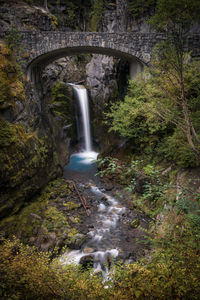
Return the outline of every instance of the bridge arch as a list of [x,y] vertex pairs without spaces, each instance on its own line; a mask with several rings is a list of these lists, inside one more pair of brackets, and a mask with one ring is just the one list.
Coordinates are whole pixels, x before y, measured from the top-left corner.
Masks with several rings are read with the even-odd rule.
[[73,47],[66,47],[48,51],[43,53],[36,57],[32,59],[28,65],[27,64],[26,72],[28,79],[34,82],[38,82],[42,69],[46,67],[47,65],[60,58],[67,56],[71,56],[81,54],[99,54],[111,56],[119,58],[125,60],[129,62],[130,78],[133,78],[137,73],[142,71],[144,66],[144,65],[148,64],[136,56],[137,54],[132,53],[132,54],[125,52],[122,50],[104,47],[94,46],[75,46]]

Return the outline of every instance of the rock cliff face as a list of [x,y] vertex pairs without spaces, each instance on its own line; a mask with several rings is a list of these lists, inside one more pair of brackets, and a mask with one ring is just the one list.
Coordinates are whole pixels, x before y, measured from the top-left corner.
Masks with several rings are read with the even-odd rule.
[[105,105],[112,96],[115,91],[117,91],[117,87],[116,64],[114,58],[107,56],[94,54],[90,62],[86,65],[87,83],[88,88],[90,91],[90,95],[93,103],[94,109],[96,113],[101,113]]
[[25,200],[32,196],[37,190],[46,183],[48,179],[56,175],[58,170],[58,161],[55,160],[55,150],[51,138],[46,134],[41,134],[47,132],[47,128],[44,122],[40,103],[32,97],[35,97],[28,85],[23,84],[21,76],[18,69],[19,67],[11,50],[1,41],[0,48],[0,73],[1,77],[0,96],[0,187],[1,192],[0,205],[0,217],[6,215],[14,210],[18,210]]
[[8,1],[0,0],[0,15],[1,17],[0,22],[0,26],[1,30],[9,30],[12,26],[20,30],[55,30],[55,17],[49,12],[45,11],[42,7],[36,6],[30,6],[25,2],[21,1],[21,2],[13,0]]
[[[68,132],[63,128],[65,124],[62,122],[62,118],[53,111],[50,104],[45,105],[45,101],[42,100],[42,93],[33,87],[31,83],[26,81],[17,62],[17,52],[12,42],[15,46],[16,36],[9,35],[7,39],[9,46],[2,40],[0,44],[0,146],[0,218],[16,212],[23,206],[25,201],[29,201],[33,195],[43,187],[49,180],[62,174],[62,168],[68,160],[69,152],[69,145]],[[3,1],[0,9],[1,19],[1,30],[7,30],[15,26],[20,29],[25,29],[32,28],[53,30],[52,17],[48,15],[40,9],[31,7],[23,3],[19,4],[15,1],[7,3]],[[18,49],[18,55],[23,55],[23,49]]]
[[[102,122],[105,105],[116,98],[119,88],[118,71],[123,69],[125,78],[129,70],[116,58],[100,55],[81,55],[63,58],[47,66],[43,71],[40,83],[37,87],[26,81],[17,62],[17,56],[24,57],[23,49],[11,50],[16,41],[15,31],[14,35],[9,35],[10,50],[2,40],[0,47],[0,76],[0,138],[1,142],[0,149],[0,188],[1,192],[0,203],[0,216],[4,216],[17,211],[39,190],[51,179],[62,173],[62,168],[68,162],[70,139],[75,139],[72,97],[72,91],[67,87],[66,82],[84,82],[89,91],[91,105],[93,112],[93,127],[96,138],[101,136],[105,129]],[[9,1],[0,0],[0,24],[1,30],[6,31],[11,29],[53,31],[58,29],[73,31],[78,25],[79,30],[89,30],[89,18],[86,10],[74,17],[76,19],[70,24],[70,18],[66,15],[67,7],[64,2],[59,5],[50,3],[48,11],[41,7],[27,4],[26,2],[13,0]],[[123,31],[130,27],[126,0],[118,0],[106,3],[103,17],[97,26],[97,30],[102,30],[108,32]],[[112,142],[109,136],[104,141],[98,140],[105,148]],[[83,13],[87,18],[83,19]]]

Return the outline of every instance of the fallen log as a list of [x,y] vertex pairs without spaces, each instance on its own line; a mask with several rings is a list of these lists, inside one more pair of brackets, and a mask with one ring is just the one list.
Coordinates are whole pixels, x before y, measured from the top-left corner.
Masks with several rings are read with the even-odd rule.
[[87,216],[90,216],[89,207],[87,204],[85,197],[82,195],[80,193],[74,181],[72,180],[65,180],[65,182],[70,183],[74,186],[75,191],[76,191],[83,206],[86,212]]

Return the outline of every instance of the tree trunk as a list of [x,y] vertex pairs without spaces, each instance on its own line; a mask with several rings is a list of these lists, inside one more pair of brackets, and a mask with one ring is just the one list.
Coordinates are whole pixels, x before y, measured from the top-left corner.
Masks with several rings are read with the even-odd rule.
[[199,151],[195,145],[195,143],[200,144],[200,141],[193,126],[192,122],[190,118],[189,110],[188,105],[186,100],[185,91],[184,78],[183,71],[184,59],[183,40],[184,42],[183,32],[181,31],[178,36],[175,36],[174,43],[176,49],[176,53],[178,62],[178,66],[180,78],[180,79],[181,101],[183,113],[185,121],[186,129],[186,136],[189,144],[193,151],[195,155],[196,159],[200,160],[199,159],[200,152]]
[[181,89],[182,107],[184,116],[186,127],[186,136],[189,144],[193,151],[194,151],[196,158],[199,158],[199,151],[196,147],[194,143],[197,142],[198,142],[198,138],[194,128],[190,119],[188,107],[187,103],[186,103],[184,85],[183,78],[181,78]]
[[44,0],[44,7],[48,12],[48,5],[47,0]]

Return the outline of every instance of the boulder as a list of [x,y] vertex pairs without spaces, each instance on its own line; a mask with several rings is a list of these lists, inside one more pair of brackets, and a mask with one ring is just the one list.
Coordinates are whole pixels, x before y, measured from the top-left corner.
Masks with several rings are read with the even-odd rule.
[[73,242],[69,245],[68,243],[68,245],[71,249],[75,249],[76,250],[80,249],[83,244],[84,243],[86,239],[86,235],[78,233],[74,236]]
[[135,189],[137,193],[142,194],[144,193],[145,187],[145,186],[148,182],[148,178],[143,176],[141,177],[139,177],[136,181]]
[[83,251],[85,254],[91,253],[94,252],[94,249],[89,247],[85,247]]
[[83,266],[82,267],[86,269],[91,267],[93,266],[94,258],[94,257],[91,253],[90,255],[86,255],[81,258],[79,263]]

